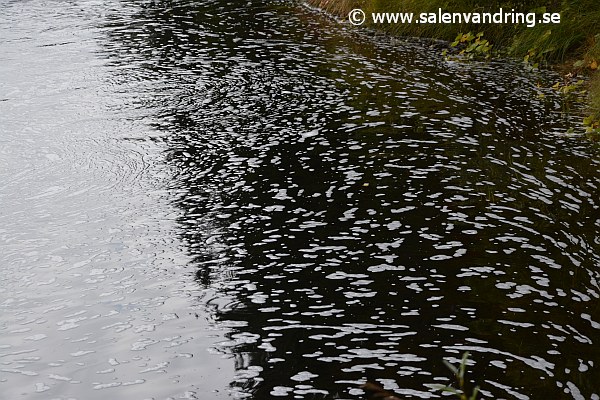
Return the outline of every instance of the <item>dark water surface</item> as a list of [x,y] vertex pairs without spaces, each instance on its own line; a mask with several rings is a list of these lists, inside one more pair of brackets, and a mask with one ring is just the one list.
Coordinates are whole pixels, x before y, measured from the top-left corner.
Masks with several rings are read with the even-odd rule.
[[442,359],[456,362],[467,349],[471,354],[469,376],[482,387],[483,398],[600,399],[600,203],[600,149],[584,139],[565,135],[570,123],[555,95],[539,99],[535,87],[557,79],[508,62],[460,63],[443,61],[438,49],[420,43],[361,34],[293,3],[278,1],[0,1],[0,395],[1,399],[214,398],[362,398],[358,384],[374,380],[406,398],[440,398],[428,385],[452,382]]

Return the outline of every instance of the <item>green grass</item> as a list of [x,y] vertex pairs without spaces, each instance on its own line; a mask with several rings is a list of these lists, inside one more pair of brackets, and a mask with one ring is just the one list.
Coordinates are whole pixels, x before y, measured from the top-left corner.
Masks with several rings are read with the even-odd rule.
[[569,3],[569,5],[564,4],[560,10],[561,14],[561,23],[557,25],[538,25],[533,28],[521,29],[512,39],[511,54],[519,57],[531,49],[537,50],[537,54],[543,57],[544,61],[555,62],[563,62],[570,59],[584,57],[589,49],[589,43],[595,42],[595,35],[600,33],[600,3],[596,0],[578,0],[563,3]]
[[594,64],[597,70],[592,76],[590,80],[589,98],[589,102],[591,114],[591,118],[596,122],[600,121],[600,72],[597,71],[600,67],[600,33],[595,38],[595,42],[591,44],[589,48],[584,55],[583,62],[584,60],[584,67]]

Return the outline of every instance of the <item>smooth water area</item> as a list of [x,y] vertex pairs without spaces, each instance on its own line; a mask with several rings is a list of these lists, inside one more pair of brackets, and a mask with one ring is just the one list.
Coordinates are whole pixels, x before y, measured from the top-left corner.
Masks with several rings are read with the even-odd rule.
[[105,399],[227,398],[362,399],[361,383],[377,382],[403,398],[440,398],[430,384],[454,382],[442,359],[455,363],[469,350],[468,378],[482,387],[482,398],[600,399],[600,335],[600,148],[586,139],[565,134],[577,117],[565,113],[561,97],[537,92],[562,78],[506,60],[464,63],[443,60],[438,47],[416,41],[381,37],[350,28],[297,3],[286,1],[114,1],[0,0],[0,399]]

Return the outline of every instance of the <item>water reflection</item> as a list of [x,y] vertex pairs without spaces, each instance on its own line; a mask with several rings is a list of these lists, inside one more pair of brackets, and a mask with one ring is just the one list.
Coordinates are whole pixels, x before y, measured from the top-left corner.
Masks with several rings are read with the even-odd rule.
[[178,213],[165,184],[170,177],[159,132],[146,123],[154,111],[138,107],[139,94],[118,89],[114,85],[121,75],[100,55],[98,41],[105,36],[99,26],[108,7],[99,2],[29,1],[0,1],[0,99],[0,175],[0,399],[68,399],[137,398],[226,398],[224,390],[234,373],[230,362],[206,349],[223,338],[221,329],[210,323],[194,299],[200,294],[197,284],[181,277],[191,273],[182,243],[177,237],[175,219]]
[[152,84],[152,92],[141,101],[157,111],[156,124],[168,134],[169,158],[177,173],[181,234],[197,265],[196,281],[206,291],[202,299],[216,314],[216,322],[234,330],[218,348],[235,356],[237,376],[231,386],[253,398],[348,398],[360,395],[359,382],[376,381],[406,397],[437,397],[426,384],[448,381],[441,359],[457,360],[465,349],[473,354],[472,378],[483,386],[483,397],[554,398],[567,394],[575,398],[597,398],[600,390],[594,376],[600,356],[594,343],[598,328],[598,151],[589,144],[562,136],[566,128],[557,99],[539,100],[531,90],[543,78],[504,61],[482,64],[446,63],[427,45],[399,40],[365,38],[287,2],[231,2],[151,2],[139,7],[126,3],[112,19],[108,45],[118,65],[142,65],[126,75]]
[[[152,127],[161,134],[126,135],[127,142],[159,143],[167,154],[166,166],[174,176],[169,188],[178,209],[176,233],[195,271],[180,270],[179,279],[214,326],[228,330],[227,339],[214,348],[233,357],[237,374],[230,386],[235,396],[255,398],[356,398],[362,394],[357,384],[375,380],[406,398],[439,397],[425,385],[449,381],[442,359],[457,360],[466,349],[472,353],[472,378],[482,386],[485,398],[598,398],[597,370],[600,356],[597,346],[600,246],[598,150],[589,144],[563,135],[567,126],[556,98],[538,99],[532,87],[543,77],[506,62],[460,64],[441,61],[438,50],[418,42],[362,36],[287,1],[120,2],[100,5],[104,24],[99,28],[97,56],[107,60],[108,80],[125,104],[129,119]],[[190,371],[184,365],[171,371]]]

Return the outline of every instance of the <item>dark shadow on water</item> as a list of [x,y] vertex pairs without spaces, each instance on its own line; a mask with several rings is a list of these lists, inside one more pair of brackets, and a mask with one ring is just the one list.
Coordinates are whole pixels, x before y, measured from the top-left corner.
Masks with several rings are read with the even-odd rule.
[[600,393],[596,378],[600,355],[597,345],[600,249],[598,149],[589,144],[563,135],[568,127],[556,98],[538,99],[532,88],[542,78],[502,59],[492,63],[448,63],[428,47],[413,41],[368,38],[285,1],[122,2],[107,17],[104,48],[116,67],[124,68],[115,83],[140,95],[133,105],[168,145],[168,160],[174,171],[173,188],[178,196],[180,233],[198,271],[188,278],[217,296],[210,300],[216,323],[232,328],[219,350],[232,355],[238,375],[231,388],[255,398],[357,398],[365,380],[377,381],[405,397],[437,397],[425,384],[450,382],[442,359],[459,359],[466,349],[472,353],[471,377],[483,387],[482,397],[560,398],[567,390],[587,398]]

